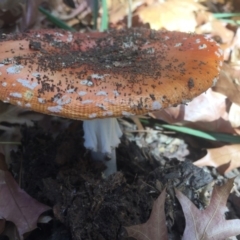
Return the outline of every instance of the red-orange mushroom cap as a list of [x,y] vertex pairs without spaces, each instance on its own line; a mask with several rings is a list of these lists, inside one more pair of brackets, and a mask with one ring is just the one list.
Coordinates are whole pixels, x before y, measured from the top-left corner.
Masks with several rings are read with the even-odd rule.
[[114,30],[106,33],[73,33],[60,30],[38,30],[20,34],[0,35],[0,99],[4,101],[44,113],[75,119],[88,119],[137,115],[154,111],[188,101],[210,88],[217,79],[223,59],[222,51],[213,40],[201,35],[177,32],[157,31],[146,29],[128,29],[118,31]]

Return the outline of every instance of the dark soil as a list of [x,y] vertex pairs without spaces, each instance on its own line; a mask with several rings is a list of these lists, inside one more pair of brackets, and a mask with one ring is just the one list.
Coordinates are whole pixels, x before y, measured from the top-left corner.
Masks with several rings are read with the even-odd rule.
[[89,152],[83,146],[82,123],[73,121],[69,127],[55,138],[51,132],[47,133],[38,126],[22,128],[22,145],[20,149],[12,154],[13,162],[11,170],[17,179],[21,178],[22,188],[35,199],[52,207],[53,220],[46,224],[39,224],[39,228],[34,231],[28,236],[26,240],[57,240],[66,239],[85,240],[104,240],[129,239],[123,226],[128,226],[146,222],[150,215],[153,202],[166,186],[168,194],[166,200],[165,209],[170,240],[180,240],[184,230],[185,224],[184,216],[179,203],[175,198],[174,187],[178,188],[200,208],[205,206],[197,194],[198,190],[213,180],[210,174],[192,165],[191,161],[186,160],[182,162],[175,160],[164,159],[165,164],[161,166],[161,161],[156,161],[151,155],[147,149],[141,149],[134,143],[128,141],[126,137],[122,137],[122,142],[117,151],[118,172],[105,179],[101,173],[105,166],[101,163],[92,161]]

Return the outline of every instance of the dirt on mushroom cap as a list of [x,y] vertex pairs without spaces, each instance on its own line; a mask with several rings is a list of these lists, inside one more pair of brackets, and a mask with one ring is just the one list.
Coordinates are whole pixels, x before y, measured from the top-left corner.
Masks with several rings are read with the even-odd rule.
[[0,99],[4,101],[44,113],[75,119],[85,119],[128,116],[147,113],[188,101],[205,91],[217,80],[223,58],[222,51],[214,41],[202,35],[164,31],[155,31],[148,29],[128,29],[118,31],[114,30],[106,33],[73,33],[60,30],[39,30],[20,34],[0,35]]

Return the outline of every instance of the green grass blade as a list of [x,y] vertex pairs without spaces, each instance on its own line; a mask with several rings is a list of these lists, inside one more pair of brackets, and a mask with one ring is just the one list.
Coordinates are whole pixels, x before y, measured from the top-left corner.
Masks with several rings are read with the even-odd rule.
[[128,16],[127,20],[128,18],[127,27],[130,28],[132,27],[132,0],[128,0]]
[[93,29],[96,30],[97,30],[97,22],[98,16],[99,2],[98,0],[93,0],[93,13],[92,11],[93,15]]
[[218,19],[227,18],[235,17],[239,16],[240,18],[240,13],[214,13],[213,16]]
[[229,24],[235,25],[239,25],[240,24],[240,20],[226,19],[221,19],[221,21],[222,21]]
[[103,11],[102,15],[101,24],[100,31],[104,31],[108,29],[108,11],[107,4],[107,0],[102,0],[102,7]]
[[60,28],[63,29],[71,31],[77,31],[73,28],[72,28],[69,26],[63,21],[59,19],[54,16],[48,11],[42,7],[37,8],[39,9],[39,11],[45,15],[49,21],[50,21],[55,25]]
[[219,133],[207,132],[193,129],[186,127],[173,125],[163,124],[156,124],[160,127],[170,130],[187,134],[198,137],[210,140],[217,141],[232,143],[240,143],[240,136],[236,136],[229,134]]

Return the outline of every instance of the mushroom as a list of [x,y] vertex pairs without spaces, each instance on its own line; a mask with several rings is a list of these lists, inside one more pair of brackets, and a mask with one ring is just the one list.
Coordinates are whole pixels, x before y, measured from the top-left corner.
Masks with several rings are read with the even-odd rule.
[[[43,113],[67,118],[84,120],[85,140],[85,146],[95,151],[109,152],[118,145],[121,132],[115,117],[128,117],[145,114],[182,103],[186,103],[209,88],[217,81],[223,58],[222,49],[211,39],[202,35],[178,32],[158,31],[147,29],[138,29],[114,30],[102,33],[95,32],[89,33],[73,33],[56,29],[51,30],[37,30],[19,34],[0,35],[0,100]],[[95,133],[104,130],[100,135]]]

